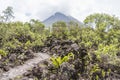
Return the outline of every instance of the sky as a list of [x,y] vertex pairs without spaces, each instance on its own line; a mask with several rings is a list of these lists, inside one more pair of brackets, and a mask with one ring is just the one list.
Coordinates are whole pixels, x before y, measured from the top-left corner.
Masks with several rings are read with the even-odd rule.
[[0,14],[1,14],[3,10],[4,10],[9,6],[13,7],[13,10],[15,18],[14,20],[17,21],[24,21],[22,22],[29,21],[31,19],[37,19],[41,21],[45,20],[47,18],[52,15],[56,12],[60,12],[64,14],[73,16],[74,17],[80,21],[83,22],[84,19],[89,15],[95,13],[106,13],[112,15],[114,15],[120,18],[120,0],[0,0]]

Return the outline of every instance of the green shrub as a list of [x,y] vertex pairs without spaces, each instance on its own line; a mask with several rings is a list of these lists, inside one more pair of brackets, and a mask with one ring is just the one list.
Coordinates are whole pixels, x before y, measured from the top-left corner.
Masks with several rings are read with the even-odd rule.
[[68,55],[63,57],[64,58],[58,57],[53,57],[49,59],[51,60],[53,65],[57,68],[64,62],[66,62],[72,57],[73,60],[74,58],[74,57],[73,53],[69,53]]
[[7,55],[6,51],[5,51],[1,49],[0,50],[0,55],[5,56]]

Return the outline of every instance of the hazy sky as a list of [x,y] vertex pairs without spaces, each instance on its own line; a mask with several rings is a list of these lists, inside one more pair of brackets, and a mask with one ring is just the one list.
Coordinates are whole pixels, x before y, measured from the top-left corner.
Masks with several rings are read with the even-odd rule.
[[81,21],[83,21],[87,15],[88,16],[89,14],[96,13],[108,13],[112,15],[116,15],[116,16],[120,17],[120,0],[0,0],[0,14],[2,10],[3,10],[8,6],[12,6],[13,8],[14,14],[16,18],[15,19],[15,20],[26,21],[27,21],[32,18],[41,20],[42,21],[47,18],[51,15],[55,13],[56,12],[61,12],[65,14],[70,15]]

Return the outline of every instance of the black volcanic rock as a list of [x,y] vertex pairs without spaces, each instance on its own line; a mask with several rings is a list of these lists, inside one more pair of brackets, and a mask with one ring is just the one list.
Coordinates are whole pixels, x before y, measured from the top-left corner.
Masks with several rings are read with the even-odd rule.
[[51,26],[52,26],[52,24],[58,21],[63,21],[67,23],[69,23],[71,21],[77,22],[78,24],[82,24],[82,22],[78,21],[78,20],[71,16],[68,16],[62,13],[58,12],[56,12],[56,13],[45,20],[42,22],[44,23],[46,27]]

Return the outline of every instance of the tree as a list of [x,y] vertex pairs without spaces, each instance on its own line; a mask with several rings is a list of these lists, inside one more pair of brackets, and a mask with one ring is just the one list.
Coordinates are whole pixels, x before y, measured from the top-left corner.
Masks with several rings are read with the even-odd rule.
[[68,28],[65,22],[61,21],[58,21],[52,24],[52,30],[53,34],[57,35],[59,38],[61,36],[62,37],[67,35],[68,33]]
[[97,13],[87,16],[85,20],[84,21],[85,24],[94,28],[97,30],[99,30],[101,32],[105,32],[107,30],[108,31],[110,29],[115,28],[113,29],[118,29],[119,28],[120,30],[120,24],[119,26],[120,22],[120,21],[117,17],[106,14],[102,14]]
[[52,24],[54,25],[51,26],[56,27],[66,27],[66,23],[62,21],[58,21]]
[[69,28],[68,26],[69,30],[76,28],[78,28],[79,27],[80,29],[79,24],[77,22],[71,21],[68,23]]
[[2,23],[4,21],[4,17],[0,15],[0,22]]
[[65,30],[67,26],[65,22],[61,21],[59,21],[52,24],[53,31],[55,31],[60,32]]
[[38,20],[31,19],[30,22],[31,29],[33,32],[42,33],[43,33],[45,26]]
[[11,20],[13,17],[14,19],[13,13],[14,15],[12,8],[13,10],[13,8],[9,6],[1,13],[3,13],[4,21],[7,22]]

